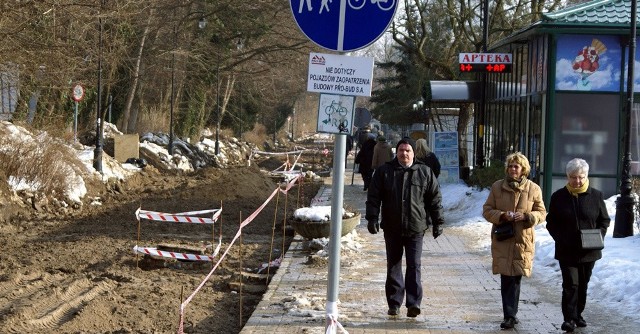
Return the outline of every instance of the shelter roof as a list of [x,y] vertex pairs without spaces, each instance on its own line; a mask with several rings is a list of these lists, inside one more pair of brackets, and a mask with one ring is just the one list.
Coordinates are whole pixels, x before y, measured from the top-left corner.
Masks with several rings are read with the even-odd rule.
[[558,23],[581,24],[629,25],[630,21],[631,5],[631,0],[594,0],[572,6],[553,12],[543,14],[542,23]]
[[477,102],[480,98],[480,94],[479,83],[474,81],[428,81],[427,85],[425,85],[425,90],[423,93],[423,98],[427,103],[434,102]]

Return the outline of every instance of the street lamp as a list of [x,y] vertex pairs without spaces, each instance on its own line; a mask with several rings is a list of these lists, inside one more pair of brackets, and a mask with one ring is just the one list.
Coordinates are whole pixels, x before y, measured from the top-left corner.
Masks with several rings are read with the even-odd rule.
[[630,34],[628,70],[627,81],[627,101],[625,113],[625,129],[623,146],[625,151],[622,163],[622,171],[620,189],[620,195],[616,200],[616,215],[613,236],[615,238],[627,237],[633,235],[633,228],[634,208],[637,203],[631,194],[632,190],[632,185],[630,169],[631,159],[630,147],[631,125],[631,116],[634,100],[634,70],[636,43],[636,22],[637,2],[634,0],[631,3]]
[[413,110],[416,111],[422,111],[424,106],[424,101],[420,100],[413,104]]
[[217,81],[216,92],[216,123],[215,146],[215,155],[218,156],[220,152],[219,140],[220,124],[220,75],[219,77],[220,71],[220,54],[218,54],[217,65],[216,77]]
[[[102,10],[99,16],[99,45],[98,66],[97,105],[97,112],[96,135],[96,146],[94,152],[94,159],[93,166],[99,173],[103,174],[102,163],[103,146],[102,137],[102,126],[101,113],[102,91],[101,87],[102,65],[102,55],[103,33]],[[101,3],[100,10],[104,4],[104,0]]]
[[[177,48],[177,43],[178,25],[184,21],[182,20],[174,25],[173,48],[172,56],[171,73],[171,88],[170,111],[170,122],[168,152],[171,157],[173,155],[174,139],[174,115],[175,93],[175,52]],[[198,28],[202,30],[206,27],[207,23],[206,19],[202,16],[198,22]]]
[[[244,123],[243,114],[243,96],[242,85],[240,81],[239,79],[239,110],[240,118],[239,116],[240,122],[240,140],[243,141],[243,127]],[[244,45],[243,39],[242,38],[238,38],[236,42],[236,49],[239,51],[243,49]]]

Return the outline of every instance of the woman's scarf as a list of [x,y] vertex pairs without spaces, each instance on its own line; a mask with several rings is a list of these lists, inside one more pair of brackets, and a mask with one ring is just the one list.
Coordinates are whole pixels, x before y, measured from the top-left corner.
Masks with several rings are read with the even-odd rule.
[[509,176],[507,176],[506,179],[507,183],[510,187],[511,189],[516,190],[522,190],[524,187],[525,182],[527,179],[526,177],[522,176],[520,178],[516,179]]
[[586,192],[586,191],[589,186],[589,182],[588,178],[587,178],[581,187],[576,188],[572,187],[568,182],[566,186],[566,187],[569,192],[575,197],[578,197],[578,193],[579,194]]

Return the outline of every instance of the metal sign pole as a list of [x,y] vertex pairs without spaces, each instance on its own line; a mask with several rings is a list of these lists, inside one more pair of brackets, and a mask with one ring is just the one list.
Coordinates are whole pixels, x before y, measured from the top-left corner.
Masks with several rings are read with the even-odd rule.
[[[346,135],[340,134],[335,136],[331,200],[331,221],[329,247],[329,264],[328,277],[327,300],[326,311],[327,315],[334,315],[337,319],[338,311],[337,307],[338,301],[338,288],[340,268],[341,239],[344,179],[346,152]],[[336,319],[327,319],[327,325],[329,325],[329,320],[338,320]]]
[[[370,6],[365,6],[366,1],[359,2],[347,0],[333,1],[322,1],[319,10],[312,6],[312,1],[290,0],[292,14],[301,31],[312,41],[321,47],[342,53],[361,49],[373,43],[386,31],[392,20],[397,7],[397,1],[372,1]],[[340,242],[342,226],[342,210],[346,153],[346,138],[342,127],[352,128],[353,124],[344,124],[345,119],[341,117],[339,127],[340,131],[335,137],[332,185],[331,214],[331,224],[329,248],[329,268],[326,313],[326,334],[333,334],[339,325],[337,308],[340,259]],[[346,56],[334,65],[338,57],[328,54],[317,54],[311,53],[307,91],[323,93],[356,96],[370,96],[373,67],[373,58],[368,61],[351,61]],[[324,80],[328,77],[340,76],[341,79],[359,76],[358,82],[367,82],[362,84],[329,83]],[[338,114],[344,114],[344,107],[337,110]],[[332,101],[329,111],[335,108]],[[327,121],[337,120],[330,116]]]
[[77,141],[77,132],[78,114],[78,103],[79,102],[75,101],[74,116],[74,145]]

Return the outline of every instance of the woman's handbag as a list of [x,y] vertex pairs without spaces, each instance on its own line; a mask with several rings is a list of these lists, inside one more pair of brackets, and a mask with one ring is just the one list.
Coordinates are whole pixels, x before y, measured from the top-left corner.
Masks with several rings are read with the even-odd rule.
[[496,226],[496,227],[493,233],[498,241],[503,241],[513,237],[514,235],[514,228],[513,223],[509,222],[504,222],[501,224]]
[[604,249],[604,243],[600,229],[581,229],[578,222],[577,213],[575,202],[572,202],[574,206],[574,212],[576,215],[576,224],[579,231],[580,236],[581,246],[583,250],[600,250]]
[[581,245],[583,250],[601,250],[604,248],[604,244],[602,236],[600,229],[581,229],[580,231]]

